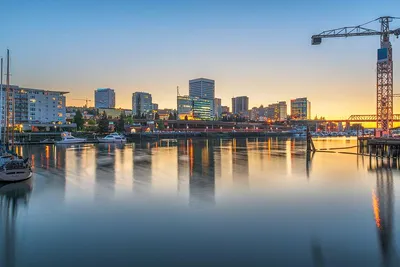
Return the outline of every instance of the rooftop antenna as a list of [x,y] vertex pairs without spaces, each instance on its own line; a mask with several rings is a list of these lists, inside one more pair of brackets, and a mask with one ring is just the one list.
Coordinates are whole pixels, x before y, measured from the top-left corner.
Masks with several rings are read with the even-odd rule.
[[177,86],[177,96],[180,96],[179,90],[179,86]]

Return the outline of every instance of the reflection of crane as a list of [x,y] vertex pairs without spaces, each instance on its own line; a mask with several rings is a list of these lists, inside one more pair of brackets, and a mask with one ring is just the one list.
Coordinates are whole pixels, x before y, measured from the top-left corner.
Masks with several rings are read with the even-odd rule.
[[83,99],[72,99],[75,100],[85,101],[85,106],[83,107],[87,108],[88,106],[88,102],[89,102],[93,101],[87,98]]
[[394,266],[392,262],[396,260],[396,252],[394,248],[393,231],[393,204],[394,200],[393,177],[391,168],[383,169],[381,168],[376,170],[377,176],[377,192],[373,194],[373,204],[374,212],[380,243],[383,260],[385,266]]
[[377,178],[376,188],[372,194],[372,202],[374,217],[377,229],[383,263],[384,266],[399,266],[399,259],[396,250],[394,236],[394,196],[394,189],[393,170],[397,168],[397,162],[393,160],[393,163],[376,160],[374,167],[372,160],[369,165],[369,171],[373,171],[376,172]]
[[[392,30],[389,29],[389,23],[398,18],[388,16],[384,16],[358,26],[346,27],[325,31],[317,35],[312,36],[312,44],[317,45],[321,44],[322,38],[345,37],[380,35],[381,47],[378,51],[377,72],[377,128],[386,133],[393,127],[393,72],[392,49],[389,37],[393,33],[397,38],[400,34],[400,29]],[[382,29],[378,30],[369,29],[364,27],[365,25],[375,21],[379,21]]]

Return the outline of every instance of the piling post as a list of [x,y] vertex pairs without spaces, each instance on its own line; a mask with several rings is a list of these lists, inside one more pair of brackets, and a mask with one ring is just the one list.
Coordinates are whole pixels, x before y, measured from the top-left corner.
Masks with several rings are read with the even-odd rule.
[[308,153],[310,151],[315,151],[315,147],[313,143],[311,134],[309,128],[309,126],[307,126],[307,134],[306,132],[307,138],[307,149]]

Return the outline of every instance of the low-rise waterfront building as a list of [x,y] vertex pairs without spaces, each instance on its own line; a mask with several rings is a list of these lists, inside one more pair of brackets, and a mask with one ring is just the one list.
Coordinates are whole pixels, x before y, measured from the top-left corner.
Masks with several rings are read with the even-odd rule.
[[[69,92],[29,88],[12,85],[9,92],[10,99],[14,98],[14,124],[35,123],[66,123],[66,99],[65,95]],[[1,118],[3,124],[6,118],[6,85],[3,85],[3,97],[1,100]],[[9,107],[9,111],[12,115],[12,104],[10,100]]]

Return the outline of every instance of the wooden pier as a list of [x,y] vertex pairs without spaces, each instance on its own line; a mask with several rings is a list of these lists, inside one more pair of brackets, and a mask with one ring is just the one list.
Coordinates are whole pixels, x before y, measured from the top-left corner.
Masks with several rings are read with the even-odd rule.
[[359,153],[364,154],[368,154],[371,156],[381,157],[396,158],[400,158],[400,138],[384,138],[362,137],[358,137],[357,144]]

